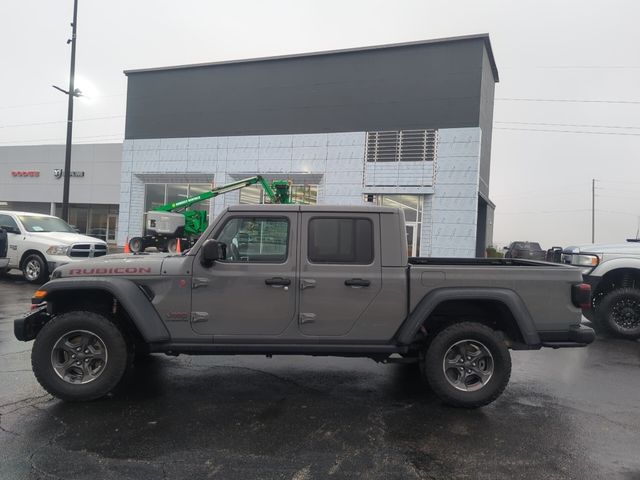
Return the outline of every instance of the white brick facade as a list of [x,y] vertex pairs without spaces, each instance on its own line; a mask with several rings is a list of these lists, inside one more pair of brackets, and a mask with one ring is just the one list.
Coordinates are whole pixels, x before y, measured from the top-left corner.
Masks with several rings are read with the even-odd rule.
[[[365,163],[366,132],[161,139],[125,140],[121,173],[120,210],[118,244],[123,245],[127,238],[142,234],[145,183],[214,183],[218,185],[259,173],[270,179],[290,179],[297,183],[318,184],[318,204],[362,205],[365,194],[423,194],[423,211],[420,254],[426,256],[451,256],[474,257],[475,253],[481,132],[479,128],[439,129],[436,161]],[[233,192],[212,200],[210,213],[217,216],[226,206],[239,203],[239,192]]]

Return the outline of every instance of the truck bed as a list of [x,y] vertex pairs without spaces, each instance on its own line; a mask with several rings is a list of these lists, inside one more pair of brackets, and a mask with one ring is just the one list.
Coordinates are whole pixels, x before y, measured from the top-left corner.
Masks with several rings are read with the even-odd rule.
[[552,267],[557,266],[560,264],[536,260],[531,260],[515,258],[449,258],[427,257],[410,257],[408,261],[410,265],[455,265],[472,266],[476,265],[481,266],[547,266]]
[[524,259],[446,258],[435,258],[413,257],[409,259],[408,271],[409,289],[409,312],[413,311],[425,296],[439,289],[463,289],[469,292],[487,289],[499,289],[516,295],[521,299],[539,331],[550,331],[560,328],[565,328],[568,323],[580,317],[580,310],[570,302],[572,285],[583,282],[580,269],[560,264]]

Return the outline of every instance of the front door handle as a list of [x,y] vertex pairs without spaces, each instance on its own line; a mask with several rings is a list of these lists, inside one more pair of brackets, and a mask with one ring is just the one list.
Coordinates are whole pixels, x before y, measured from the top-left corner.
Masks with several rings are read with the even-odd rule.
[[273,278],[265,279],[265,284],[271,286],[287,286],[291,284],[291,280],[289,278],[277,277],[271,277]]
[[359,278],[353,278],[351,279],[345,280],[344,284],[347,286],[356,287],[366,287],[370,286],[371,282],[368,280],[363,279]]

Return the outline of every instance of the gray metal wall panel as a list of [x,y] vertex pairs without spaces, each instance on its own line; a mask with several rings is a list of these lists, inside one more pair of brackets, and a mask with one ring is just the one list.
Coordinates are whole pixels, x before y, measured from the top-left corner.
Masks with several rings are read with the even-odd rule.
[[480,86],[482,81],[485,44],[481,38],[455,42],[385,48],[372,50],[280,59],[142,72],[130,72],[128,78],[127,114],[125,138],[130,139],[307,133],[422,128],[448,128],[478,126],[480,115]]
[[482,131],[481,148],[480,173],[480,178],[479,189],[481,193],[489,197],[490,163],[492,134],[495,84],[490,62],[486,50],[483,55],[483,68],[481,86],[480,111],[479,124]]

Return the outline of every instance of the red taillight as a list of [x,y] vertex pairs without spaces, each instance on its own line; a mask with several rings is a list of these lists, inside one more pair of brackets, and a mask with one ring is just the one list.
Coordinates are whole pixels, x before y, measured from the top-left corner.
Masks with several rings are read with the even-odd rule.
[[587,309],[591,308],[591,285],[584,283],[572,285],[572,303],[577,307],[583,309]]

